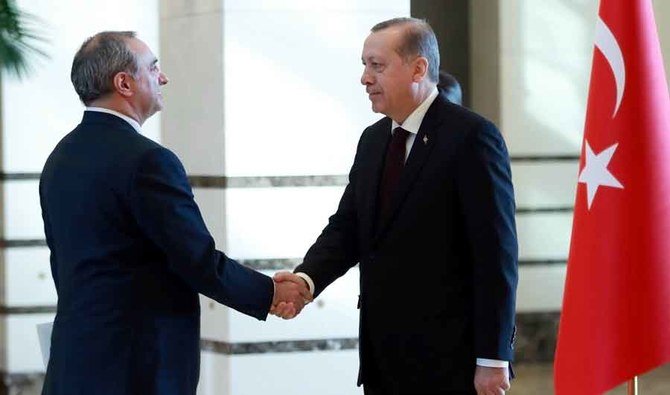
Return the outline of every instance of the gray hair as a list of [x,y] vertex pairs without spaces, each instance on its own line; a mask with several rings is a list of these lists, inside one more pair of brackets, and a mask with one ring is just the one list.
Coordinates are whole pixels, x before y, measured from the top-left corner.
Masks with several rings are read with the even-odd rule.
[[127,44],[128,40],[136,37],[136,33],[131,31],[105,31],[88,38],[82,45],[74,57],[71,72],[71,81],[81,101],[86,105],[114,90],[113,81],[115,75],[120,72],[128,72],[134,75],[138,72],[136,57]]
[[407,17],[400,17],[381,22],[372,27],[371,31],[374,33],[391,27],[400,26],[406,27],[403,33],[403,39],[396,51],[406,62],[417,56],[425,57],[428,61],[428,78],[433,82],[438,83],[438,77],[440,61],[439,49],[437,39],[433,30],[429,24],[424,20]]

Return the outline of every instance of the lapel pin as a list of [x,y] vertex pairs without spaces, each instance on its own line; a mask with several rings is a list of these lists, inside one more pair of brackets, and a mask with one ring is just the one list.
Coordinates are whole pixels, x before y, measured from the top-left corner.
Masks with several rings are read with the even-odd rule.
[[427,145],[428,141],[429,140],[427,135],[426,134],[423,138],[423,141],[424,145]]

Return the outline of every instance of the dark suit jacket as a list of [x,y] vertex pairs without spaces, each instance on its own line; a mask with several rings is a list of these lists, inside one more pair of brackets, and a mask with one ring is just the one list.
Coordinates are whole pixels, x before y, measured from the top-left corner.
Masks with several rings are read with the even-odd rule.
[[378,189],[387,145],[390,139],[391,119],[384,118],[365,130],[360,140],[347,185],[337,210],[296,271],[306,273],[315,281],[315,295],[360,261],[360,365],[359,384],[376,382],[396,393],[425,393],[472,389],[476,357],[511,361],[517,276],[517,246],[514,216],[515,209],[508,153],[500,133],[492,123],[469,111],[438,97],[429,108],[411,150],[392,204],[392,215],[384,222],[377,224]]
[[127,122],[113,115],[86,111],[81,123],[58,144],[46,162],[40,182],[40,195],[47,242],[51,252],[51,268],[58,295],[57,313],[52,335],[51,353],[43,391],[43,395],[150,395],[195,394],[199,375],[199,293],[258,319],[266,319],[273,295],[273,284],[270,278],[240,265],[216,249],[195,202],[182,165],[172,152],[137,133]]

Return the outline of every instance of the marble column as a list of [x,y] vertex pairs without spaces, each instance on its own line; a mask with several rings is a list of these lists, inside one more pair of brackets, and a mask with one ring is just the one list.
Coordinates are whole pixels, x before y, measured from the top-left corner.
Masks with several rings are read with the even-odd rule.
[[[161,1],[161,65],[172,81],[165,91],[166,108],[162,121],[162,141],[181,157],[193,183],[196,197],[219,248],[232,257],[268,274],[294,268],[337,207],[362,129],[379,118],[371,110],[359,80],[362,69],[360,58],[363,40],[375,23],[396,16],[409,15],[409,0],[381,0],[320,2],[290,0]],[[202,297],[202,369],[199,393],[203,394],[320,393],[331,394],[357,394],[363,392],[355,386],[358,367],[357,343],[358,325],[358,270],[354,268],[331,286],[293,322],[270,317],[262,323]]]

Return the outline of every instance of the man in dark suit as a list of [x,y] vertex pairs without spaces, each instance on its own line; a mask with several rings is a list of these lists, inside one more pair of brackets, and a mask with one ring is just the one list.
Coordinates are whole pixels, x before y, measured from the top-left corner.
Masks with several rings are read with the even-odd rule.
[[172,152],[140,134],[140,125],[163,106],[160,87],[168,82],[151,50],[131,32],[102,32],[86,40],[73,60],[71,79],[80,98],[87,107],[81,123],[58,144],[46,162],[40,182],[40,196],[47,243],[51,251],[51,268],[58,295],[58,304],[43,395],[195,395],[199,376],[200,307],[198,292],[259,320],[264,320],[272,306],[282,302],[283,308],[299,310],[311,296],[306,288],[290,281],[275,285],[271,278],[242,266],[215,249],[215,243],[206,228],[180,162]]
[[[330,284],[358,262],[360,267],[360,360],[359,385],[364,384],[365,394],[503,394],[509,387],[508,367],[513,355],[515,296],[517,281],[517,246],[514,216],[515,208],[508,154],[501,134],[491,122],[439,96],[436,88],[439,66],[438,44],[428,23],[413,18],[399,18],[377,24],[365,41],[362,56],[364,67],[361,82],[365,86],[374,111],[387,116],[366,129],[361,136],[347,186],[335,214],[295,271],[317,296]],[[287,274],[277,274],[275,281],[288,280]]]
[[439,73],[439,79],[437,85],[438,90],[439,94],[447,100],[455,104],[462,105],[462,89],[459,82],[454,76],[449,73],[445,71],[441,70]]

